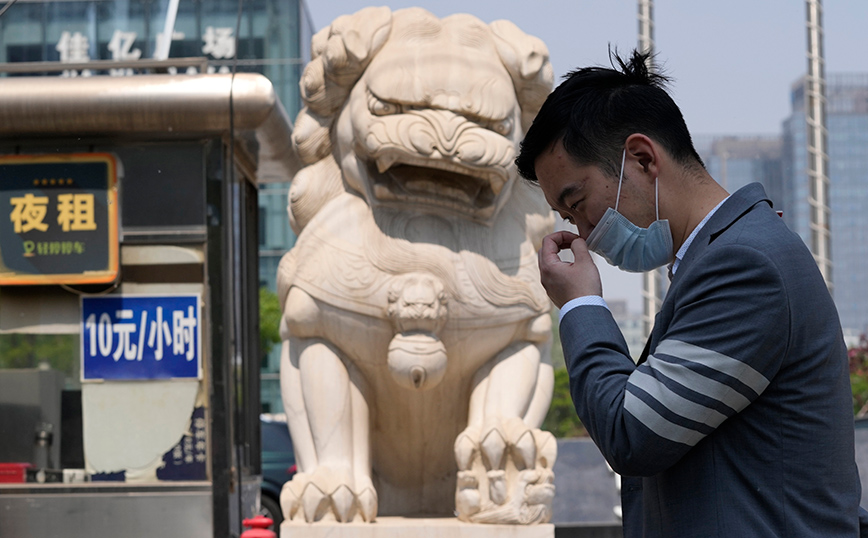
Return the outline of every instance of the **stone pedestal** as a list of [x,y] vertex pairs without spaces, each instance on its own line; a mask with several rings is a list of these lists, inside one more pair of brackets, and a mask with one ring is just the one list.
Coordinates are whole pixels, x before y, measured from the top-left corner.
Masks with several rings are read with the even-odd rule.
[[280,538],[467,538],[553,538],[555,534],[553,524],[521,525],[497,525],[464,523],[454,518],[431,518],[379,517],[372,523],[349,523],[343,524],[329,523],[304,524],[285,522],[280,529]]

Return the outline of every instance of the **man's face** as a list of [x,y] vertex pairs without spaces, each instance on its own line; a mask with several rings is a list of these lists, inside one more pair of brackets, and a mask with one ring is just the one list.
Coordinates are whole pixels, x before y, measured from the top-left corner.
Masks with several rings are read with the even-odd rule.
[[[564,219],[575,225],[583,239],[587,239],[608,208],[615,207],[618,189],[618,179],[607,175],[596,165],[580,165],[568,154],[561,141],[556,141],[551,148],[541,153],[535,162],[535,171],[540,186],[549,205]],[[637,226],[648,227],[655,219],[652,190],[649,207],[647,195],[638,191],[635,182],[628,180],[626,170],[617,210]]]

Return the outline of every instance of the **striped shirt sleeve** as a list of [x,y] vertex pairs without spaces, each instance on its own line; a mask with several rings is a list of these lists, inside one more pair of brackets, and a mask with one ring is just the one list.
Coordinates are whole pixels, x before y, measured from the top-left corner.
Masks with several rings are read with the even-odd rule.
[[744,245],[730,245],[712,250],[679,271],[680,281],[667,298],[665,325],[655,329],[655,340],[646,361],[637,367],[631,361],[616,323],[604,309],[588,306],[574,309],[565,316],[560,330],[571,383],[571,392],[579,417],[615,471],[628,476],[651,476],[676,463],[684,454],[761,396],[774,378],[784,356],[788,340],[789,308],[779,271],[764,254]]
[[629,375],[624,402],[624,410],[657,435],[671,441],[693,446],[732,415],[741,411],[768,386],[769,380],[746,363],[723,354],[688,343],[672,339],[661,342],[645,363]]

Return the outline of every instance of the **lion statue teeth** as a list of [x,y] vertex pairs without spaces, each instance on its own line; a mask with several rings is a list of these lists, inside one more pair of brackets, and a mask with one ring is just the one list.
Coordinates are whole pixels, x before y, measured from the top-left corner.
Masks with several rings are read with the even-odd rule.
[[379,515],[453,515],[466,522],[532,524],[550,520],[556,443],[552,435],[539,429],[550,404],[552,391],[550,304],[539,282],[536,255],[542,237],[553,228],[553,216],[539,192],[519,180],[513,162],[521,136],[551,89],[553,75],[545,45],[506,20],[487,24],[467,14],[439,19],[418,7],[394,12],[381,6],[339,18],[312,38],[312,58],[299,83],[305,106],[296,121],[292,145],[305,166],[293,177],[287,213],[299,240],[281,261],[277,277],[282,310],[281,390],[300,472],[282,490],[281,503],[288,525],[325,521],[370,523]]

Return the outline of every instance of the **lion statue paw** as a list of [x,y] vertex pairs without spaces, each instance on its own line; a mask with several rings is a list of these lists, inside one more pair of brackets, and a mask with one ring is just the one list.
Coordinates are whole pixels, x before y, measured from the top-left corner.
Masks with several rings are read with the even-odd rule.
[[353,480],[348,472],[335,470],[325,467],[319,467],[313,474],[299,473],[283,486],[280,500],[285,519],[294,522],[313,523],[321,521],[335,521],[343,523],[357,521],[372,522],[376,517],[378,500],[376,492],[369,478]]
[[548,432],[528,427],[519,417],[503,421],[495,420],[489,421],[481,428],[470,426],[459,435],[455,443],[455,454],[459,469],[456,492],[456,510],[458,518],[463,521],[480,523],[523,524],[543,523],[550,520],[552,500],[554,496],[553,473],[551,467],[556,459],[557,447],[555,437]]

